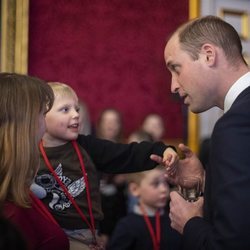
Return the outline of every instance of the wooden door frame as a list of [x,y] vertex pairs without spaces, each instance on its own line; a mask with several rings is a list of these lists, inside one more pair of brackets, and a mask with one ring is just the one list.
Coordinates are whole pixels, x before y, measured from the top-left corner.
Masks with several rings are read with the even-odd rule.
[[0,68],[1,72],[13,72],[27,74],[28,56],[28,34],[29,4],[29,0],[1,0],[1,61]]

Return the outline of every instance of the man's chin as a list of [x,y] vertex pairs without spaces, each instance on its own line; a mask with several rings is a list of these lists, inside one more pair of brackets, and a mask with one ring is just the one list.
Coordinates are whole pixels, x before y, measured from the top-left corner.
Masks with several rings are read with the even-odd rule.
[[198,114],[206,111],[206,110],[195,107],[194,107],[191,105],[188,106],[190,111],[195,114]]

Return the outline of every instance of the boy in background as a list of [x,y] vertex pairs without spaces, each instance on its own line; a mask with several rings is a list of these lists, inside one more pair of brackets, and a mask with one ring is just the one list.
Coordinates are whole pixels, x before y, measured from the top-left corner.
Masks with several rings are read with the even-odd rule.
[[173,250],[180,249],[180,234],[171,228],[168,214],[169,210],[168,207],[170,188],[164,176],[165,168],[160,165],[151,170],[130,174],[128,174],[128,187],[130,191],[138,200],[138,204],[134,206],[134,209],[132,213],[120,220],[115,229],[108,245],[108,250],[166,250],[164,249]]

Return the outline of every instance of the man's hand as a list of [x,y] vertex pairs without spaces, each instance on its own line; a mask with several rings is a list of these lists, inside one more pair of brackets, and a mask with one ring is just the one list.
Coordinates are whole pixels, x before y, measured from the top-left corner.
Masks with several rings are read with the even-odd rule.
[[187,222],[187,221],[196,216],[203,217],[203,205],[204,201],[203,197],[199,197],[199,199],[195,202],[189,202],[185,200],[182,196],[175,191],[174,191],[170,193],[170,200],[171,198],[170,205],[170,211],[169,216],[171,220],[171,227],[178,231],[178,232],[182,234],[183,232],[184,227]]
[[196,176],[200,178],[202,182],[202,186],[204,186],[204,178],[205,172],[203,167],[200,161],[196,155],[197,154],[194,154],[190,148],[183,144],[179,144],[178,147],[184,157],[182,157],[184,158],[179,160],[179,156],[177,154],[173,149],[169,148],[166,149],[164,153],[163,157],[155,155],[151,155],[150,158],[153,160],[166,167],[166,177],[169,183],[173,185],[177,185],[178,183],[179,178],[182,178],[186,176]]

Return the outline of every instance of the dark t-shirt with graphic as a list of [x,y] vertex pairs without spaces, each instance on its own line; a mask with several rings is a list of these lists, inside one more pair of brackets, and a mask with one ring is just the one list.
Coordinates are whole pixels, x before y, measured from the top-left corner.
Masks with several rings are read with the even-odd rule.
[[[56,147],[45,148],[46,154],[57,175],[68,190],[68,191],[75,200],[85,216],[89,219],[88,206],[86,192],[86,184],[83,175],[78,157],[75,150],[70,142],[69,143]],[[67,197],[62,189],[44,163],[43,159],[41,158],[40,169],[36,178],[35,179],[36,184],[42,187],[46,192],[46,196],[43,201],[58,222],[63,228],[74,229],[89,228],[79,216],[75,208]],[[101,220],[103,216],[101,211],[98,176],[94,165],[84,149],[80,145],[79,147],[82,154],[85,167],[90,185],[90,191],[93,215],[96,220]]]
[[[148,170],[153,168],[158,164],[150,159],[151,154],[163,155],[163,153],[168,146],[160,142],[152,143],[148,142],[125,144],[115,143],[105,140],[101,140],[91,136],[79,135],[77,140],[83,159],[87,174],[92,205],[92,210],[96,225],[103,217],[101,209],[101,202],[99,188],[99,180],[97,170],[102,172],[115,174],[120,173],[127,173]],[[71,142],[69,142],[63,145],[55,147],[44,148],[47,156],[54,170],[75,200],[78,205],[85,216],[89,220],[88,206],[86,192],[86,186],[78,157]],[[48,169],[41,154],[41,159],[40,168],[34,181],[45,194],[42,200],[54,217],[58,222],[60,226],[66,229],[78,229],[89,228],[84,222],[55,179],[52,174]]]

